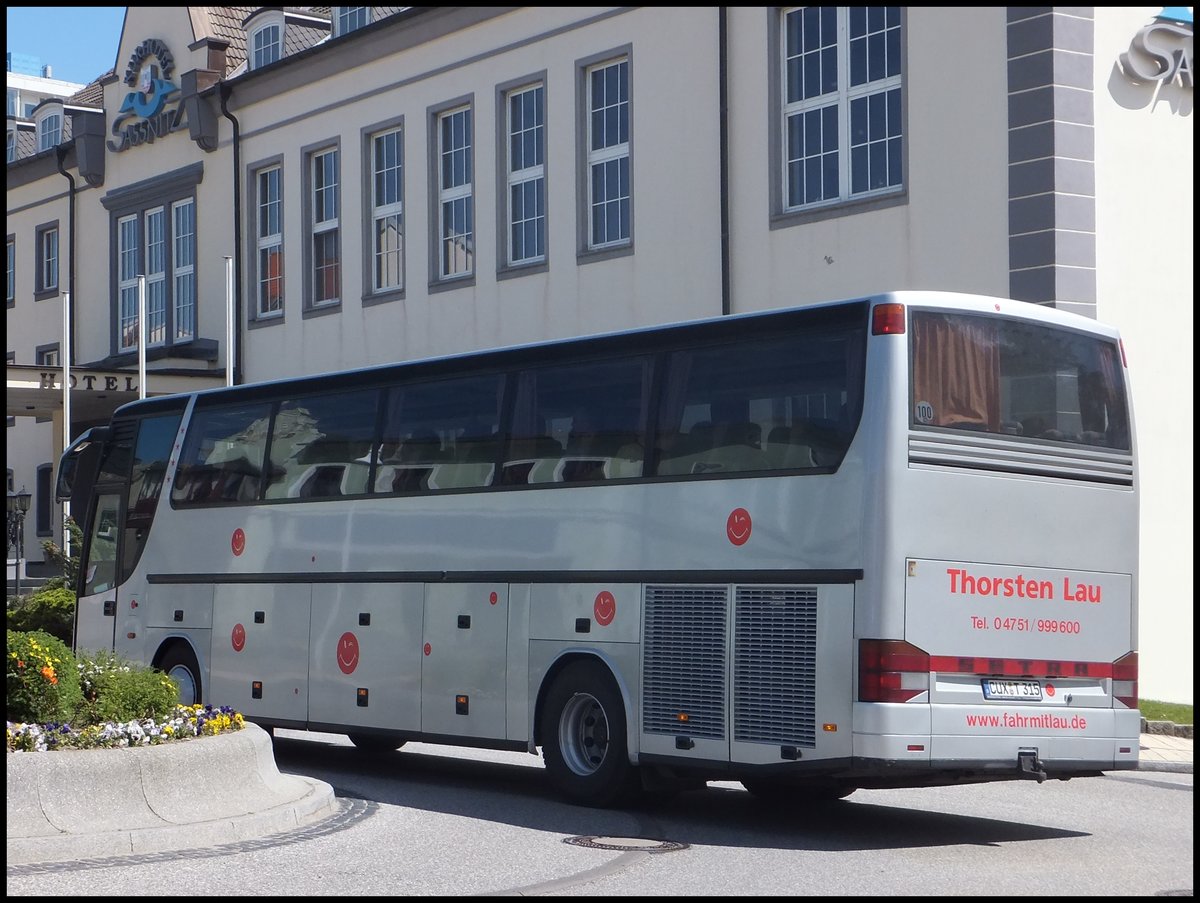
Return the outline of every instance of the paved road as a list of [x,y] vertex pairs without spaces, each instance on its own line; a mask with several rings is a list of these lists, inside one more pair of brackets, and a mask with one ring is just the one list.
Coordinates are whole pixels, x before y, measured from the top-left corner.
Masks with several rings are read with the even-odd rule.
[[[764,808],[734,784],[716,784],[654,808],[613,812],[577,808],[558,802],[544,781],[540,761],[533,756],[411,744],[400,754],[365,758],[338,736],[316,735],[302,740],[282,731],[274,750],[281,770],[327,781],[339,791],[340,811],[323,823],[285,835],[196,851],[8,869],[8,895],[143,894],[155,888],[183,892],[307,895],[911,895],[1126,895],[1191,893],[1193,878],[1192,775],[1169,773],[1126,773],[1066,783],[1020,783],[907,791],[860,791],[842,803],[814,812]],[[591,837],[590,846],[571,842]]]

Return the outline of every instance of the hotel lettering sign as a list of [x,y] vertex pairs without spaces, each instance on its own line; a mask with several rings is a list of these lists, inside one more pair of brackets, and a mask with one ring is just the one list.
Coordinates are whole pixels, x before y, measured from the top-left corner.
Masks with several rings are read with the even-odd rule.
[[[134,375],[122,373],[84,371],[70,373],[70,389],[81,389],[85,391],[106,392],[138,392],[138,386]],[[40,372],[39,388],[45,390],[61,390],[62,370],[44,370]]]
[[158,138],[187,127],[184,106],[180,102],[179,89],[171,80],[175,67],[173,56],[165,43],[159,39],[149,39],[140,44],[132,54],[123,79],[133,90],[127,93],[111,127],[112,140],[107,145],[112,152],[121,152],[137,145],[152,143]]

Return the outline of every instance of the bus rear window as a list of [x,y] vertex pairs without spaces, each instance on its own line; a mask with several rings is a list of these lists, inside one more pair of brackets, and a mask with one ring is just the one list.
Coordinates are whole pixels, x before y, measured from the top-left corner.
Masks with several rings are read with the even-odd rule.
[[1130,450],[1130,434],[1125,393],[1118,348],[1112,340],[1042,325],[991,317],[923,311],[912,312],[912,371],[911,424],[916,428],[947,428],[1124,450]]

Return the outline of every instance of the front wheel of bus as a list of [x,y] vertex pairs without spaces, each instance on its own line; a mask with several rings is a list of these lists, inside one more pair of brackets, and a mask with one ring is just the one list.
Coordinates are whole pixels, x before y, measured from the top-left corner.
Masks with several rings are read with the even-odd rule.
[[542,717],[543,753],[549,779],[556,789],[571,802],[592,807],[609,807],[631,801],[640,785],[637,769],[629,762],[625,710],[618,687],[606,668],[597,662],[584,660],[569,664],[555,679],[545,698]]
[[185,705],[196,705],[201,702],[202,690],[200,671],[196,658],[189,646],[183,643],[175,643],[165,654],[159,665],[160,669],[176,681],[179,688],[179,703]]

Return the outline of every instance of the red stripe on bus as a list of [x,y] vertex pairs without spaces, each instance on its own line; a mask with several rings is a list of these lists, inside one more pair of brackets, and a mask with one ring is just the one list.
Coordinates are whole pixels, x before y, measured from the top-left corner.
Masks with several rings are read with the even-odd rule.
[[1113,664],[1102,662],[1081,662],[1034,659],[1024,659],[960,656],[930,656],[929,671],[989,675],[1045,677],[1113,678]]

